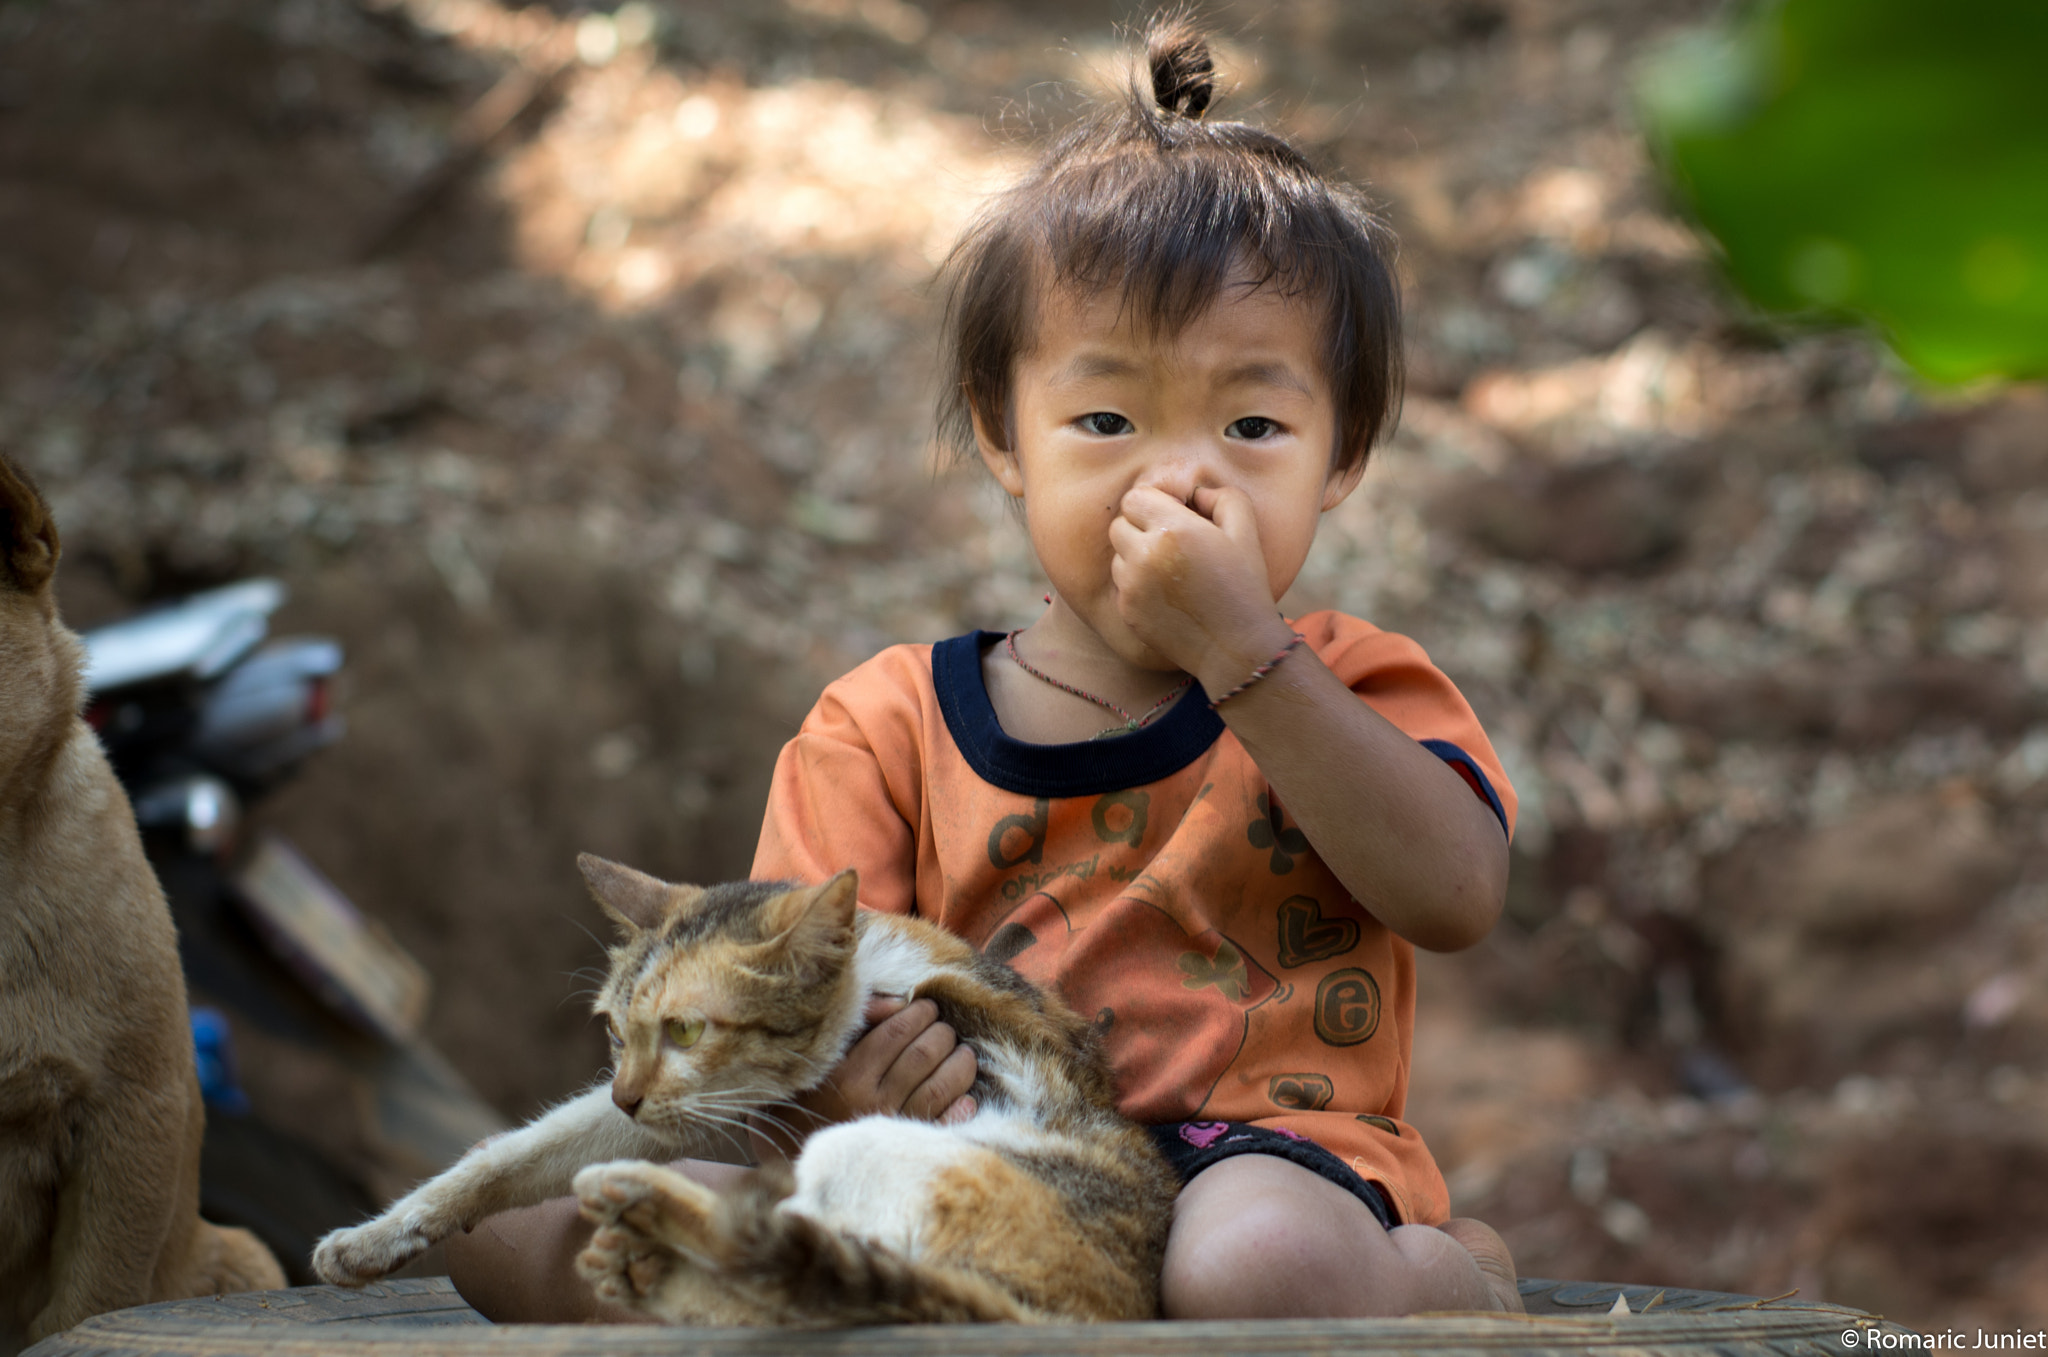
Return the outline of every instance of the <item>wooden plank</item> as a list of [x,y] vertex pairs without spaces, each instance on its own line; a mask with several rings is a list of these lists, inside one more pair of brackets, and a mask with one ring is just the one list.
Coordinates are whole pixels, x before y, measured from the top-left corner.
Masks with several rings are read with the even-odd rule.
[[[30,1349],[31,1357],[227,1357],[313,1357],[317,1354],[375,1354],[379,1357],[547,1357],[581,1352],[606,1357],[981,1357],[1186,1357],[1228,1353],[1267,1357],[1331,1357],[1343,1353],[1411,1353],[1439,1357],[1554,1357],[1598,1351],[1620,1357],[1701,1357],[1705,1354],[1846,1357],[1843,1330],[1900,1329],[1855,1311],[1817,1304],[1748,1301],[1715,1293],[1672,1291],[1641,1315],[1435,1315],[1398,1319],[1026,1326],[943,1326],[792,1331],[642,1326],[491,1326],[462,1303],[443,1277],[381,1283],[358,1292],[318,1287],[147,1306],[98,1317]],[[1562,1299],[1563,1308],[1596,1307],[1602,1290],[1610,1304],[1617,1287],[1536,1281],[1531,1286],[1541,1300]],[[1630,1304],[1648,1304],[1658,1289],[1629,1286]]]

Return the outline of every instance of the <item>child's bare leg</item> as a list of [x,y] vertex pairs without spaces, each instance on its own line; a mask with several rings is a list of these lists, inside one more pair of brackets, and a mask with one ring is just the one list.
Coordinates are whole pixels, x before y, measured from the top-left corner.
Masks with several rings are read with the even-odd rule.
[[1505,1242],[1493,1228],[1474,1218],[1455,1218],[1444,1222],[1438,1229],[1456,1240],[1473,1258],[1503,1310],[1517,1313],[1524,1310],[1517,1283],[1518,1277],[1512,1254]]
[[[1358,1198],[1307,1169],[1273,1156],[1243,1155],[1216,1164],[1191,1180],[1178,1197],[1162,1278],[1162,1309],[1168,1319],[1392,1316],[1431,1310],[1519,1310],[1511,1258],[1492,1231],[1475,1221],[1457,1223],[1453,1231],[1413,1225],[1385,1230]],[[1489,1267],[1483,1268],[1463,1236],[1484,1247]]]
[[[473,1230],[449,1237],[444,1247],[452,1281],[465,1300],[494,1322],[572,1323],[577,1322],[649,1322],[647,1317],[612,1303],[600,1303],[575,1270],[575,1260],[589,1242],[593,1224],[581,1217],[577,1198],[570,1196],[489,1217]],[[729,1190],[753,1171],[742,1166],[684,1159],[669,1166],[720,1191]]]

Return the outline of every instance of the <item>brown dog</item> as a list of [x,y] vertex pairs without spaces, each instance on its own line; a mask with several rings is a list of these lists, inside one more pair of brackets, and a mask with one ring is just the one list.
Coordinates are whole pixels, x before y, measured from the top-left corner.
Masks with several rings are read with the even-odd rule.
[[0,1352],[63,1329],[92,1314],[149,1301],[285,1285],[276,1259],[247,1231],[210,1226],[197,1215],[199,1163],[204,1118],[173,922],[141,844],[130,807],[80,709],[83,647],[59,620],[51,588],[60,546],[48,509],[27,479],[0,457]]

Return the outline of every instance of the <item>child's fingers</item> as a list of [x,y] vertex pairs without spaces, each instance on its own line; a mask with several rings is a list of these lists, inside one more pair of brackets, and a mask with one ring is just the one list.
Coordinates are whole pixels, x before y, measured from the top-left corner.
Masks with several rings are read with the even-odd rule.
[[864,1021],[871,1027],[880,1023],[902,1011],[910,1002],[905,996],[889,994],[874,994],[869,997],[864,1008]]
[[1120,601],[1124,598],[1135,584],[1134,569],[1126,555],[1120,552],[1113,555],[1110,564],[1110,573],[1111,581],[1118,591]]
[[1145,546],[1145,532],[1125,517],[1120,516],[1111,521],[1109,532],[1110,545],[1117,559],[1131,558],[1140,554]]
[[869,1002],[869,1012],[884,1010],[894,1002],[896,1010],[887,1013],[853,1044],[837,1069],[834,1080],[855,1112],[875,1110],[858,1106],[865,1091],[871,1093],[909,1045],[937,1019],[937,1007],[927,999],[908,1003],[880,995]]
[[1255,541],[1257,533],[1255,516],[1250,498],[1239,487],[1232,486],[1213,489],[1205,488],[1197,492],[1195,506],[1233,540],[1242,540],[1248,533]]
[[[878,1110],[892,1112],[906,1110],[919,1090],[955,1053],[959,1043],[955,1030],[943,1022],[933,1021],[906,1046],[879,1081],[877,1086]],[[933,1116],[951,1100],[949,1096],[922,1115]]]
[[973,1115],[976,1103],[968,1095],[977,1073],[977,1058],[972,1048],[964,1043],[956,1046],[946,1058],[912,1093],[901,1109],[905,1115],[922,1119],[949,1122],[963,1120]]
[[1119,503],[1120,512],[1138,528],[1148,530],[1167,525],[1177,519],[1200,520],[1202,516],[1191,509],[1187,502],[1155,486],[1138,485],[1126,492]]

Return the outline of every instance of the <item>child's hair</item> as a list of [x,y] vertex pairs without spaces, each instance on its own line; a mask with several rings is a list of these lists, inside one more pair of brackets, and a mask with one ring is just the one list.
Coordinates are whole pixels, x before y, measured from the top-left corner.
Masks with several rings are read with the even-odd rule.
[[975,450],[974,420],[1009,445],[1012,373],[1017,359],[1031,350],[1038,296],[1053,289],[1118,293],[1127,312],[1150,334],[1170,338],[1202,314],[1224,287],[1242,276],[1322,309],[1324,373],[1336,405],[1335,471],[1360,464],[1398,407],[1402,376],[1399,287],[1393,271],[1394,235],[1356,188],[1321,176],[1286,140],[1244,123],[1204,121],[1214,88],[1214,68],[1206,39],[1184,13],[1154,20],[1146,34],[1151,96],[1134,80],[1126,99],[1085,117],[1055,139],[1031,174],[989,203],[945,265],[947,382],[938,410],[941,437],[963,457]]

